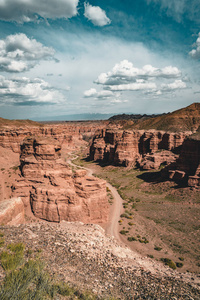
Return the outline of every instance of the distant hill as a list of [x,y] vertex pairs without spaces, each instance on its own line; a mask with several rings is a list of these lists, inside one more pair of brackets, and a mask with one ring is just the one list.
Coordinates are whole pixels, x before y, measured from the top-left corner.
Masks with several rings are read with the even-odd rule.
[[109,121],[126,120],[145,120],[151,118],[155,118],[153,117],[165,115],[165,113],[163,114],[153,114],[149,115],[145,114],[121,114],[115,115],[109,118]]
[[75,114],[67,115],[55,116],[51,116],[43,118],[34,118],[35,121],[79,121],[102,120],[106,120],[112,116],[114,114],[110,114],[92,113],[84,113],[82,114]]
[[152,129],[170,131],[194,131],[198,129],[200,125],[200,103],[194,103],[184,108],[174,111],[174,112],[156,116],[155,117],[151,117],[147,119],[141,119],[143,118],[133,120],[123,121],[123,125],[124,129]]
[[40,126],[42,125],[38,123],[31,120],[11,120],[5,119],[0,117],[0,127],[7,126],[14,126],[18,127],[23,126]]

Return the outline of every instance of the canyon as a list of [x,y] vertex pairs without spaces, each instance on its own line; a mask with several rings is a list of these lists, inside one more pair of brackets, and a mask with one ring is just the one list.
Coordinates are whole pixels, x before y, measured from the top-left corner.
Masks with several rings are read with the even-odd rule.
[[[92,266],[92,260],[107,266],[120,264],[120,269],[125,259],[127,266],[123,269],[128,272],[129,264],[134,265],[135,271],[140,273],[141,278],[149,272],[155,274],[154,282],[161,277],[169,276],[167,280],[179,273],[168,269],[159,261],[165,257],[172,259],[180,266],[179,258],[184,257],[184,266],[180,270],[182,275],[187,270],[197,272],[199,270],[197,253],[199,201],[200,173],[200,145],[199,130],[174,132],[170,131],[151,129],[124,129],[123,124],[119,123],[112,124],[108,121],[97,122],[68,122],[41,124],[27,122],[23,126],[19,124],[5,124],[0,127],[0,149],[1,153],[0,162],[0,218],[1,230],[5,232],[8,240],[9,235],[16,231],[23,231],[19,238],[33,246],[31,241],[38,235],[40,230],[47,232],[55,241],[54,230],[59,233],[61,228],[69,233],[69,241],[74,236],[73,244],[77,249],[72,249],[69,245],[68,253],[73,257],[75,251],[77,266],[81,260],[84,250],[91,255],[88,261]],[[98,236],[109,238],[109,250],[105,253],[97,244]],[[192,275],[195,279],[195,293],[198,294],[198,276]],[[48,254],[48,260],[53,262],[56,269],[56,258]],[[116,201],[121,201],[118,205],[117,214],[115,210]],[[95,172],[95,177],[88,174],[88,170]],[[103,227],[96,227],[88,224],[99,224]],[[56,251],[61,251],[60,246],[56,245]],[[104,291],[106,296],[106,290],[99,285],[99,289]],[[130,262],[131,253],[136,256]],[[49,241],[44,241],[44,249]],[[177,293],[182,298],[182,291]],[[181,275],[177,280],[181,283]],[[91,233],[91,238],[85,237]],[[62,240],[57,241],[61,246]],[[83,245],[83,238],[87,245]],[[75,241],[78,235],[80,240]],[[192,282],[190,277],[187,282]],[[111,285],[116,285],[111,280]]]

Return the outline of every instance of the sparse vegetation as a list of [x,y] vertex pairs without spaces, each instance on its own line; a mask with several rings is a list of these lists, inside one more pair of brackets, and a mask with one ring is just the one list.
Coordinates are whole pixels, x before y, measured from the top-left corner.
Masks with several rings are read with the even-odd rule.
[[4,238],[1,237],[0,240],[0,247],[2,247],[3,246],[5,242]]
[[183,263],[181,262],[176,262],[176,267],[180,268],[183,267]]
[[176,269],[176,265],[171,259],[167,258],[161,258],[161,261],[165,263],[165,265],[166,265],[175,270]]
[[183,257],[179,257],[180,262],[181,261],[184,261],[184,258]]
[[120,231],[120,234],[125,235],[130,231],[128,231],[123,229],[123,230]]
[[[19,299],[28,300],[33,299],[37,300],[52,299],[57,299],[57,295],[66,296],[70,296],[70,299],[75,299],[94,300],[98,298],[95,295],[89,291],[81,291],[65,282],[61,281],[58,281],[54,278],[46,271],[45,266],[43,262],[37,259],[30,259],[26,262],[24,256],[25,245],[21,243],[16,244],[10,244],[6,247],[11,253],[7,251],[2,252],[0,257],[2,266],[6,272],[6,275],[1,285],[0,295],[0,299],[4,300]],[[28,249],[30,255],[34,252],[30,249]]]
[[137,238],[132,236],[127,238],[129,242],[130,241],[137,241]]
[[156,247],[155,245],[154,250],[159,251],[163,250],[162,249],[161,247],[157,246]]
[[133,226],[135,224],[132,222],[128,222],[129,227],[130,226]]

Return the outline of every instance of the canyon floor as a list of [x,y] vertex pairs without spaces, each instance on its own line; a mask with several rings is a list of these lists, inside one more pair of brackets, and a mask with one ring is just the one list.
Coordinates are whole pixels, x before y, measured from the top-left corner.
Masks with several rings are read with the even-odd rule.
[[[199,259],[200,260],[199,246],[200,244],[200,198],[198,190],[187,187],[179,187],[174,182],[166,181],[161,181],[158,171],[141,171],[137,169],[127,168],[100,164],[96,162],[87,162],[87,155],[82,155],[82,159],[81,156],[73,162],[77,164],[93,170],[93,173],[97,176],[104,179],[116,188],[123,201],[123,208],[118,224],[119,239],[132,250],[156,260],[167,258],[182,264],[178,264],[180,272],[190,272],[199,273],[200,269]],[[111,197],[110,202],[112,211],[113,199],[108,187],[108,193]]]

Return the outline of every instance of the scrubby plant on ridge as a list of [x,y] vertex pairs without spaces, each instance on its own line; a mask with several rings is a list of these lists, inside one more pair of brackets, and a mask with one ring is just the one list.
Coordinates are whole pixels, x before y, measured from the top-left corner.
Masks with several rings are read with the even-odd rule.
[[[7,246],[7,250],[2,251],[0,256],[1,264],[5,271],[6,271],[6,275],[0,287],[0,299],[3,300],[21,299],[25,300],[38,299],[36,300],[54,299],[58,294],[62,296],[68,296],[72,299],[94,300],[99,299],[98,297],[89,291],[83,291],[83,292],[76,288],[71,286],[67,283],[61,281],[57,281],[49,275],[49,274],[45,269],[45,265],[42,261],[38,259],[34,259],[30,258],[26,261],[24,255],[25,245],[22,243],[18,243],[16,244],[10,244]],[[34,252],[29,249],[25,252],[31,255]]]

